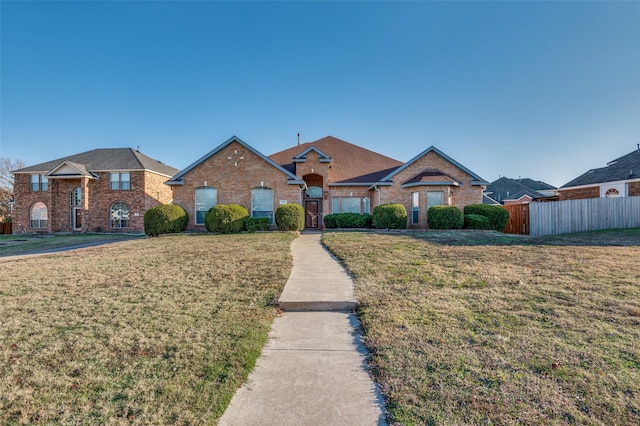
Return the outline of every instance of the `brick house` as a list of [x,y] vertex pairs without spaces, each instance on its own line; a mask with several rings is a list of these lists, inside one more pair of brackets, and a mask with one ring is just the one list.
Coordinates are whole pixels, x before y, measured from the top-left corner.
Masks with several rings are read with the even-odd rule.
[[404,204],[409,216],[409,227],[422,228],[427,227],[426,212],[433,205],[453,205],[462,209],[467,204],[481,203],[486,181],[436,148],[430,147],[406,163],[401,162],[330,136],[311,142],[300,144],[268,156],[264,155],[234,136],[174,176],[166,183],[173,188],[173,202],[183,207],[190,214],[188,229],[204,229],[204,215],[209,208],[217,204],[239,204],[245,206],[253,217],[269,217],[272,222],[275,209],[281,204],[294,203],[302,205],[305,210],[305,224],[307,228],[323,228],[323,215],[340,212],[371,213],[375,206],[392,202]]
[[485,190],[484,194],[494,200],[503,205],[510,205],[529,204],[535,201],[553,201],[557,200],[557,188],[544,182],[526,178],[513,179],[505,177],[501,177],[488,185]]
[[590,170],[576,178],[559,188],[559,196],[560,200],[567,200],[591,198],[640,196],[640,143],[637,149],[628,154],[607,163],[606,167]]
[[13,215],[13,233],[32,232],[100,231],[107,232],[144,232],[143,215],[150,207],[171,202],[172,197],[171,188],[163,183],[178,170],[130,148],[96,149],[12,171],[15,177],[14,189],[15,203]]

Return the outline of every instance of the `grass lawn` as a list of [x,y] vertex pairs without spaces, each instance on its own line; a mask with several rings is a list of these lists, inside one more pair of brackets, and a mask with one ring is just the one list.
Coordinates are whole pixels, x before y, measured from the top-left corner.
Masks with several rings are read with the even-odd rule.
[[253,366],[260,352],[275,314],[274,301],[284,286],[292,265],[290,246],[293,235],[280,233],[261,234],[176,236],[136,240],[24,259],[0,259],[0,424],[36,423],[41,424],[194,424],[213,423],[221,415],[237,388]]
[[325,233],[322,240],[346,265],[355,278],[360,315],[367,345],[372,353],[372,371],[382,390],[392,422],[404,425],[443,424],[575,424],[638,425],[640,419],[640,229],[532,239],[483,233],[433,233],[413,234]]
[[0,235],[0,257],[28,254],[48,250],[80,245],[102,242],[108,242],[119,241],[144,237],[144,235],[118,234],[95,234],[88,233],[84,234],[52,235]]

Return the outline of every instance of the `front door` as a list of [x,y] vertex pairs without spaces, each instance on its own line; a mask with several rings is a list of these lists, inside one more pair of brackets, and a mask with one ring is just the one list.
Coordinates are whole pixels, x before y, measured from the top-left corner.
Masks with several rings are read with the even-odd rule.
[[82,209],[78,207],[74,207],[76,208],[73,208],[73,227],[76,231],[77,230],[81,229],[82,223],[82,219],[81,212],[82,214]]
[[319,226],[319,200],[305,200],[305,228],[313,228],[317,229]]

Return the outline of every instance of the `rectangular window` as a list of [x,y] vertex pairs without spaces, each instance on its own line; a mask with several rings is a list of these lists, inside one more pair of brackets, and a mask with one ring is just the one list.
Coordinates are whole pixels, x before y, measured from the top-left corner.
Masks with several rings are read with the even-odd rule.
[[260,187],[252,189],[252,208],[251,217],[265,217],[269,218],[270,223],[273,223],[274,215],[273,216],[274,208],[274,197],[272,189],[264,187]]
[[130,173],[110,173],[110,190],[130,190]]
[[444,205],[444,193],[442,192],[428,192],[427,195],[427,206],[428,208],[439,205]]
[[419,193],[417,192],[412,192],[411,195],[412,220],[411,224],[418,224],[419,220]]
[[332,197],[332,213],[349,213],[366,214],[370,214],[370,197]]
[[48,191],[48,179],[45,175],[31,174],[30,177],[30,189],[32,192],[43,191]]

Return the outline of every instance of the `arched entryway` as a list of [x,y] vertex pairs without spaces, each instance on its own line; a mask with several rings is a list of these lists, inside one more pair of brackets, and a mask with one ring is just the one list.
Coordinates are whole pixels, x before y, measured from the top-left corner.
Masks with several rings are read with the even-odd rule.
[[304,193],[305,223],[305,228],[312,229],[317,229],[322,228],[322,220],[323,188],[323,176],[316,174],[310,174],[303,176],[306,186]]

